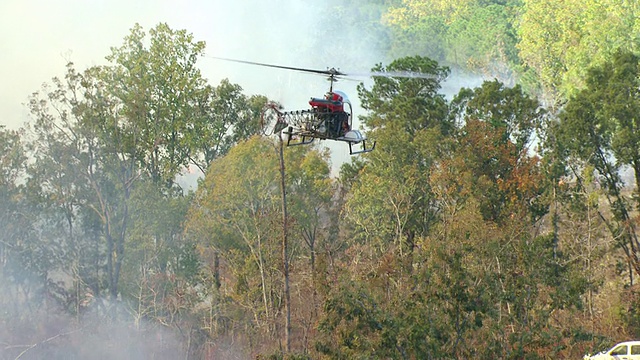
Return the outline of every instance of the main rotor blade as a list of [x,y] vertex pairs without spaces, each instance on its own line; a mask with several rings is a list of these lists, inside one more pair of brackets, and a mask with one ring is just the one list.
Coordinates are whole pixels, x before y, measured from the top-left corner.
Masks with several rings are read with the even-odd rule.
[[339,71],[334,68],[323,70],[286,66],[250,61],[228,58],[212,56],[207,56],[207,57],[219,60],[253,65],[274,68],[289,70],[312,73],[326,75],[328,75],[331,80],[336,81],[336,76],[363,77],[374,77],[397,78],[437,79],[437,75],[408,71],[383,71],[354,73],[344,73]]
[[376,72],[356,73],[349,73],[348,76],[374,77],[397,78],[406,78],[429,79],[435,79],[439,77],[437,75],[408,71],[389,71],[387,72],[380,71]]
[[345,75],[345,74],[333,68],[327,70],[323,70],[304,68],[293,67],[263,63],[242,60],[211,56],[207,56],[214,59],[226,61],[241,63],[260,66],[282,69],[313,73],[326,75],[333,76],[341,76]]

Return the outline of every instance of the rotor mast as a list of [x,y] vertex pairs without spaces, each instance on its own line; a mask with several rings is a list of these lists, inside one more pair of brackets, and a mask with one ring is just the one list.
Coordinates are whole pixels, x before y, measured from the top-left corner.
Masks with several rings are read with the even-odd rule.
[[326,70],[326,74],[328,74],[328,79],[330,83],[330,87],[329,92],[333,94],[333,83],[338,81],[337,75],[338,76],[346,75],[339,71],[334,68],[331,68]]

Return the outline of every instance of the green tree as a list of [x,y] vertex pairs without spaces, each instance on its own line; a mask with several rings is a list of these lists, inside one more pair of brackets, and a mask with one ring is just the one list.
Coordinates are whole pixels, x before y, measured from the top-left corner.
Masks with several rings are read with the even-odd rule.
[[308,248],[309,252],[311,273],[314,274],[318,239],[326,236],[326,227],[324,219],[328,216],[332,195],[333,185],[328,164],[330,154],[315,152],[301,152],[292,150],[288,151],[287,186],[290,193],[291,213],[295,220],[294,226]]
[[[193,36],[183,31],[174,31],[164,23],[151,30],[149,40],[140,26],[136,25],[121,47],[112,49],[109,65],[90,68],[79,74],[70,63],[64,80],[54,79],[53,88],[45,88],[42,95],[36,92],[29,103],[35,119],[32,126],[34,135],[33,150],[40,164],[34,168],[33,184],[45,184],[43,190],[57,201],[55,205],[66,217],[68,225],[75,218],[93,229],[99,224],[98,238],[105,245],[96,247],[104,261],[105,271],[110,297],[117,298],[126,245],[130,240],[130,234],[140,223],[132,222],[132,195],[146,186],[147,178],[166,199],[183,196],[175,188],[175,177],[194,159],[203,159],[202,148],[206,148],[198,137],[198,133],[209,121],[212,106],[217,106],[212,94],[213,88],[208,86],[195,65],[204,48],[204,42],[193,42]],[[247,105],[237,86],[222,82],[220,89],[232,88],[231,92],[220,91],[216,101],[227,104],[225,111],[245,111],[247,115],[234,118],[239,130],[228,139],[217,137],[227,149],[232,142],[250,134],[257,117],[255,98]],[[175,230],[168,229],[162,244],[175,237]],[[229,126],[217,130],[229,135]],[[67,236],[73,237],[70,224]],[[143,240],[153,243],[152,237]]]
[[[634,210],[640,206],[637,187],[640,176],[640,159],[638,131],[638,73],[639,57],[631,53],[620,51],[615,54],[612,60],[589,70],[585,88],[572,97],[560,115],[560,122],[552,125],[550,130],[556,145],[554,149],[559,153],[558,158],[569,159],[563,163],[568,174],[586,185],[580,165],[590,166],[597,172],[598,181],[603,189],[612,217],[601,211],[599,213],[611,234],[622,248],[636,273],[640,273],[640,262],[638,258],[638,250],[640,245],[633,219]],[[620,172],[625,165],[633,170],[636,189],[633,197],[629,197],[624,193],[625,185]]]
[[538,102],[524,94],[520,87],[509,88],[497,81],[485,82],[482,86],[472,90],[463,88],[452,102],[452,116],[460,126],[456,136],[456,156],[461,156],[461,160],[453,163],[463,164],[461,171],[469,171],[474,185],[470,191],[479,198],[485,198],[479,202],[486,219],[499,222],[506,219],[512,214],[523,211],[533,216],[535,221],[545,214],[545,208],[535,199],[544,191],[541,172],[538,165],[538,158],[529,156],[535,132],[543,122],[545,113]]
[[183,30],[173,30],[162,23],[150,30],[148,40],[141,26],[136,24],[125,38],[122,47],[112,49],[112,53],[107,58],[112,64],[96,70],[96,74],[103,82],[106,94],[122,107],[118,112],[119,118],[105,125],[110,126],[109,131],[122,138],[120,144],[128,156],[139,162],[135,165],[143,167],[156,182],[172,183],[176,175],[187,165],[190,156],[194,157],[192,138],[198,130],[198,125],[208,120],[203,110],[208,106],[209,99],[205,80],[196,66],[197,59],[203,54],[205,45],[203,41],[195,42],[192,35]]
[[[227,285],[219,289],[226,298],[234,301],[221,304],[224,309],[223,317],[235,313],[237,318],[252,324],[256,335],[273,339],[285,306],[282,273],[282,197],[280,189],[280,168],[277,148],[272,141],[256,136],[231,148],[228,154],[213,161],[204,180],[200,185],[188,215],[186,230],[188,237],[198,241],[204,252],[210,249],[221,258],[219,262],[226,265],[213,270],[220,272],[211,277],[229,279]],[[307,267],[301,263],[302,249],[307,248],[311,257],[316,257],[316,243],[321,234],[326,208],[330,199],[329,167],[326,154],[321,154],[306,147],[286,149],[284,154],[286,183],[290,249],[288,261],[296,268]],[[297,312],[307,314],[313,311],[312,306]],[[313,300],[305,297],[304,301]]]
[[[7,130],[4,126],[0,126],[0,200],[2,204],[0,207],[0,220],[3,228],[8,230],[3,232],[1,244],[4,252],[9,250],[8,246],[11,242],[12,238],[20,232],[20,227],[15,225],[22,223],[15,218],[21,213],[17,210],[16,206],[20,199],[21,185],[20,183],[26,172],[26,162],[27,158],[20,135],[17,131]],[[7,260],[7,257],[3,257],[3,266]]]
[[390,244],[394,244],[400,252],[411,251],[415,237],[427,233],[433,216],[428,185],[426,181],[429,167],[438,149],[438,143],[452,126],[447,120],[447,107],[444,98],[437,93],[441,82],[448,73],[448,69],[439,67],[432,59],[418,57],[409,57],[396,60],[387,67],[377,66],[373,71],[412,71],[434,76],[429,78],[396,78],[376,77],[371,91],[361,85],[358,89],[363,108],[369,111],[369,115],[362,117],[365,124],[372,129],[371,134],[378,142],[378,149],[371,153],[351,188],[351,193],[345,205],[345,212],[350,222],[355,225],[356,236],[376,245],[384,253]]
[[[163,189],[149,179],[138,183],[131,197],[131,229],[128,241],[128,254],[123,264],[123,270],[121,292],[130,300],[131,312],[135,319],[137,326],[141,326],[144,319],[153,320],[165,326],[190,329],[189,324],[183,323],[190,318],[193,310],[201,299],[194,288],[201,286],[200,266],[195,244],[183,238],[183,225],[192,196],[184,196],[180,195],[166,196]],[[183,336],[188,337],[192,335],[189,330]]]
[[10,295],[18,292],[27,298],[32,299],[43,284],[41,280],[46,263],[38,263],[43,260],[41,249],[37,244],[34,224],[37,220],[31,203],[25,194],[26,190],[23,181],[26,176],[27,164],[27,155],[21,135],[18,131],[9,130],[0,125],[0,225],[3,230],[0,236],[0,283],[4,291],[0,300],[7,311],[4,315],[12,315],[21,311],[20,297]]
[[264,96],[255,95],[248,97],[242,93],[242,88],[236,84],[232,84],[225,79],[216,87],[207,87],[205,90],[207,106],[203,106],[203,117],[197,122],[191,124],[192,128],[190,134],[194,152],[190,157],[190,161],[199,168],[202,173],[206,173],[209,164],[215,159],[226,154],[233,145],[237,142],[259,133],[260,127],[259,122],[262,109],[267,100]]
[[[365,124],[372,129],[369,134],[379,142],[375,151],[368,154],[362,163],[343,167],[343,176],[355,176],[355,181],[343,178],[348,190],[344,208],[347,249],[332,277],[340,279],[338,285],[329,288],[320,322],[317,350],[329,358],[406,357],[438,357],[438,353],[430,352],[429,345],[411,342],[427,334],[431,328],[428,324],[419,329],[410,325],[415,319],[410,317],[426,310],[420,303],[423,289],[410,290],[422,281],[416,271],[421,258],[420,243],[431,232],[437,216],[429,183],[430,168],[441,150],[440,145],[454,125],[448,120],[446,100],[438,93],[441,81],[448,75],[448,69],[440,67],[431,59],[416,56],[398,59],[386,67],[376,66],[373,71],[414,72],[430,75],[424,78],[398,78],[376,77],[370,90],[361,85],[358,89],[363,107],[370,112],[362,118]],[[411,332],[416,337],[409,339]]]
[[[482,357],[518,358],[525,356],[535,357],[539,352],[554,353],[562,347],[563,337],[552,325],[551,320],[554,312],[564,312],[579,306],[585,283],[579,268],[558,247],[557,228],[544,226],[550,205],[550,194],[557,179],[552,176],[548,178],[542,163],[532,149],[546,114],[537,101],[524,94],[520,87],[508,88],[494,80],[472,90],[463,89],[452,102],[451,115],[458,126],[449,150],[433,170],[432,188],[441,209],[440,242],[448,245],[461,241],[467,245],[457,250],[461,256],[473,256],[467,261],[473,269],[464,268],[487,287],[477,295],[482,300],[475,309],[483,319],[483,326],[466,328],[472,333],[471,337],[483,344],[471,346],[482,349]],[[457,224],[461,221],[474,223],[474,230]]]
[[474,0],[442,1],[438,0],[418,1],[405,0],[389,9],[384,18],[392,32],[392,52],[399,56],[417,54],[430,57],[442,64],[475,72],[480,72],[506,80],[513,80],[512,73],[519,63],[515,47],[517,38],[514,29],[515,18],[521,1],[480,1]]
[[602,65],[605,61],[609,61],[617,49],[621,48],[628,51],[637,50],[638,24],[638,6],[635,2],[610,0],[587,2],[575,0],[549,1],[536,1],[526,0],[523,5],[521,18],[518,29],[519,39],[518,48],[523,64],[533,69],[542,86],[543,94],[548,102],[554,106],[584,87],[587,71],[590,67]]
[[[118,292],[118,281],[124,253],[124,244],[128,222],[128,200],[131,189],[137,176],[134,158],[128,156],[128,149],[118,146],[123,139],[116,133],[109,132],[109,125],[113,124],[115,105],[112,98],[105,94],[100,82],[95,79],[95,69],[88,70],[83,74],[77,73],[70,63],[64,80],[54,79],[54,89],[44,88],[44,95],[35,92],[30,101],[30,108],[35,121],[31,124],[34,136],[33,148],[34,156],[40,161],[34,169],[33,181],[43,185],[43,195],[56,199],[68,222],[73,218],[76,211],[75,207],[80,199],[84,201],[83,205],[94,213],[88,219],[93,215],[98,219],[105,244],[106,275],[110,297],[116,299]],[[75,193],[84,189],[88,189],[86,193]]]
[[213,163],[199,189],[189,218],[188,228],[197,231],[198,238],[204,245],[214,247],[222,253],[232,267],[232,271],[238,280],[235,290],[237,301],[253,310],[259,328],[275,326],[273,320],[274,306],[277,301],[274,297],[280,291],[274,284],[277,278],[274,272],[279,254],[276,239],[278,234],[277,221],[279,213],[279,194],[277,186],[277,159],[272,144],[255,136],[247,142],[233,148],[229,154]]
[[[553,232],[544,232],[541,220],[548,210],[548,201],[544,196],[548,185],[538,159],[530,151],[537,127],[545,115],[538,102],[525,95],[519,87],[508,88],[495,80],[473,90],[465,89],[456,97],[444,119],[414,133],[422,136],[410,141],[411,130],[397,131],[397,123],[406,126],[397,116],[403,109],[384,117],[372,112],[372,119],[379,122],[373,134],[393,137],[400,145],[388,145],[369,155],[352,187],[352,194],[366,195],[377,200],[371,204],[362,196],[347,200],[357,209],[384,209],[390,204],[403,204],[394,208],[429,216],[407,217],[406,229],[417,229],[409,252],[404,253],[377,238],[392,239],[394,216],[379,212],[369,215],[377,221],[365,223],[367,217],[348,211],[349,219],[365,219],[354,223],[355,232],[362,231],[366,241],[350,243],[337,273],[338,285],[328,290],[324,310],[320,320],[317,351],[328,358],[374,357],[405,358],[535,358],[540,353],[556,353],[564,340],[552,323],[553,313],[579,305],[584,283],[554,244]],[[428,202],[402,203],[392,201],[416,188],[425,190],[415,193],[428,198]],[[373,173],[380,174],[375,166],[391,168],[397,187],[388,187],[383,177],[367,177]],[[409,147],[412,157],[394,158],[379,165],[375,162],[392,151]],[[420,173],[411,173],[411,182],[405,182],[404,173],[420,165]],[[381,105],[387,106],[394,100],[388,100]]]

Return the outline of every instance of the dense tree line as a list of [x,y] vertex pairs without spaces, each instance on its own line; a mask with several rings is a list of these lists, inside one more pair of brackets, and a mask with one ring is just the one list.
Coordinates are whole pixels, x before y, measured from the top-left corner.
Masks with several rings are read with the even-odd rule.
[[[493,80],[448,99],[439,90],[450,73],[450,47],[441,56],[403,56],[372,70],[385,72],[412,71],[432,76],[416,78],[375,77],[370,88],[361,83],[357,91],[365,111],[362,120],[378,143],[376,150],[344,165],[338,177],[331,177],[329,153],[313,146],[286,148],[281,159],[277,139],[258,136],[261,110],[268,98],[244,95],[241,87],[226,80],[211,86],[195,66],[206,45],[161,23],[147,33],[136,25],[120,47],[113,47],[107,65],[80,70],[69,64],[64,78],[54,80],[30,97],[31,122],[17,132],[0,127],[0,268],[3,356],[81,358],[95,350],[105,354],[163,358],[204,358],[260,356],[274,358],[569,358],[640,333],[639,298],[635,277],[640,273],[638,230],[640,163],[637,124],[640,58],[623,46],[567,83],[576,90],[566,93],[551,80],[547,85],[565,95],[562,108],[547,107],[520,86]],[[504,56],[523,44],[510,17],[527,18],[515,8],[535,9],[529,2],[403,2],[387,10],[387,21],[415,42],[425,45],[431,31],[447,29],[452,40],[500,13]],[[282,252],[282,165],[287,196],[289,252]],[[203,172],[195,191],[184,190],[177,178],[189,169]],[[361,11],[368,17],[384,16],[376,2]],[[291,339],[284,340],[288,315],[291,319]],[[291,286],[285,287],[285,264],[289,266]],[[473,50],[461,43],[454,56]],[[438,12],[425,14],[426,4]],[[474,50],[487,56],[488,47]]]
[[[359,19],[354,26],[367,26],[367,33],[374,36],[366,41],[387,54],[389,60],[416,54],[427,56],[446,66],[499,79],[510,86],[521,84],[528,92],[537,94],[549,107],[557,107],[583,86],[587,68],[602,65],[619,49],[633,52],[638,51],[639,9],[636,1],[528,0],[414,0],[374,1],[351,0],[334,5],[335,9]],[[349,26],[347,21],[341,21],[340,26]]]

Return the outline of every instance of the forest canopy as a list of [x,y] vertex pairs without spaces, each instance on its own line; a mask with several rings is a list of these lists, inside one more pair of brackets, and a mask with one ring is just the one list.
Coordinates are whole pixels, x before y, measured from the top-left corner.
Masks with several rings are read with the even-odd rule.
[[[374,152],[356,156],[332,174],[331,154],[321,146],[283,147],[282,138],[262,136],[261,113],[271,94],[246,94],[241,86],[226,79],[212,85],[197,66],[207,46],[187,30],[176,30],[163,23],[146,30],[136,23],[120,45],[112,47],[104,65],[79,69],[70,62],[63,77],[55,78],[33,93],[27,105],[31,120],[17,131],[0,127],[0,298],[3,309],[0,354],[9,357],[85,358],[94,353],[162,358],[201,358],[238,357],[312,359],[393,358],[574,358],[640,335],[640,297],[636,277],[640,272],[640,242],[638,238],[640,164],[639,111],[640,71],[638,6],[628,1],[437,0],[353,1],[329,2],[337,17],[322,19],[342,23],[346,34],[365,28],[384,61],[370,66],[374,72],[418,72],[426,76],[412,78],[376,77],[356,88],[363,111],[359,119],[377,146]],[[491,79],[474,88],[461,88],[453,97],[441,94],[444,81],[462,71]],[[201,174],[194,189],[188,189],[178,179],[189,171]]]

